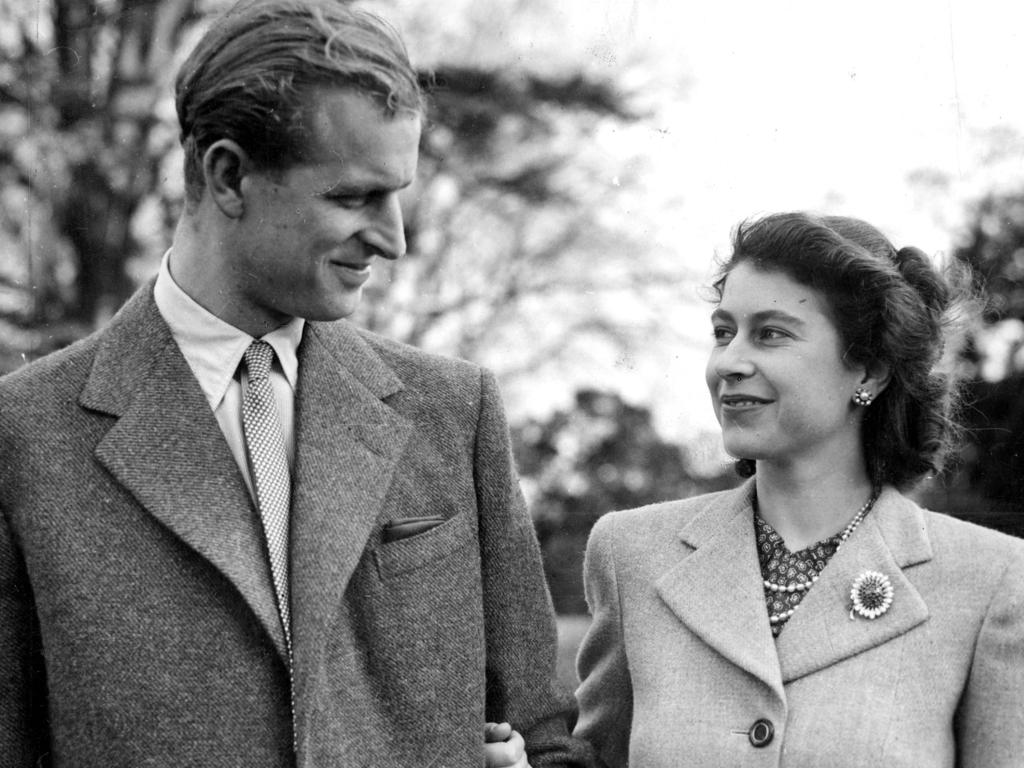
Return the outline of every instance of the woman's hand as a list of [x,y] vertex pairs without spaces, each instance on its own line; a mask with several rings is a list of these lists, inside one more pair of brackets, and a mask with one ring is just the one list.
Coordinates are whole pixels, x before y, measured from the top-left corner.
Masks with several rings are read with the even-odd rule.
[[525,743],[521,735],[513,729],[509,723],[486,723],[484,730],[486,768],[530,768],[525,751]]

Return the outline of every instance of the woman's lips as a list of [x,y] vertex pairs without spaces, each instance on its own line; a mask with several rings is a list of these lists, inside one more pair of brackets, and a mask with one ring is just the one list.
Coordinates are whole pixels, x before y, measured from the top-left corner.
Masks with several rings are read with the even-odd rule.
[[719,403],[723,412],[730,412],[735,413],[754,410],[774,401],[751,395],[740,394],[736,395],[732,394],[720,396]]

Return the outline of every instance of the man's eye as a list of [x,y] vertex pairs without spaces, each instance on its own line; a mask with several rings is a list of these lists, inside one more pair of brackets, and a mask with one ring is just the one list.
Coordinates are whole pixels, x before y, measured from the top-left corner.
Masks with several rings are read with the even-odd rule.
[[733,337],[734,333],[732,329],[721,326],[716,326],[713,330],[713,336],[716,342],[723,344],[728,342]]
[[366,195],[344,195],[342,196],[336,196],[328,198],[331,202],[339,207],[347,209],[355,209],[363,207],[367,204],[368,198]]

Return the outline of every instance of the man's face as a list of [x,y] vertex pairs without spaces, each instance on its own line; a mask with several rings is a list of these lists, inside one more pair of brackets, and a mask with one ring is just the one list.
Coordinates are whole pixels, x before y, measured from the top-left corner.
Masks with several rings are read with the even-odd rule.
[[396,260],[405,253],[403,222],[397,192],[414,181],[421,124],[418,115],[401,113],[389,117],[371,98],[347,89],[314,91],[308,98],[313,107],[308,118],[310,137],[305,159],[279,173],[248,173],[241,182],[245,210],[237,223],[230,264],[231,322],[249,331],[275,328],[294,316],[315,320],[336,320],[354,312],[375,256]]

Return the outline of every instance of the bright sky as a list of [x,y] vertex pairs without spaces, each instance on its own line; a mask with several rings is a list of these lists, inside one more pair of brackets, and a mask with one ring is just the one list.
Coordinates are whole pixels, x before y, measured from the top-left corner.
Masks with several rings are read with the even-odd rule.
[[828,208],[855,214],[874,222],[901,243],[912,242],[930,251],[949,250],[948,235],[931,225],[906,183],[908,173],[919,168],[938,168],[958,180],[975,172],[976,132],[1000,124],[1024,125],[1024,100],[1018,95],[1024,69],[1021,53],[1022,6],[1004,2],[941,2],[914,0],[851,4],[828,2],[708,2],[700,12],[670,11],[667,2],[647,20],[674,29],[694,80],[691,92],[669,112],[667,153],[680,160],[691,178],[683,184],[688,199],[701,207],[700,225],[689,233],[703,239],[710,226],[726,225],[754,211],[799,207]]
[[[727,252],[730,229],[739,219],[763,212],[804,209],[859,216],[879,226],[898,246],[912,244],[934,254],[949,252],[965,203],[995,182],[1024,180],[1021,147],[997,167],[983,167],[984,133],[1006,126],[1024,133],[1024,5],[1000,0],[872,0],[843,4],[832,0],[564,0],[556,5],[523,0],[494,3],[515,10],[505,19],[488,3],[449,0],[440,26],[436,9],[420,19],[420,30],[431,29],[437,49],[465,41],[456,19],[475,17],[477,53],[540,67],[580,56],[592,70],[623,76],[637,52],[657,64],[644,75],[644,88],[660,106],[657,119],[633,132],[609,138],[609,144],[647,157],[649,195],[636,204],[663,211],[645,235],[664,246],[685,269],[707,275],[713,254]],[[701,372],[710,340],[707,306],[696,299],[697,284],[683,288],[677,312],[665,320],[691,341],[639,349],[619,361],[614,372],[576,382],[618,386],[635,402],[652,404],[664,433],[684,437],[715,426]],[[508,392],[512,409],[547,387],[570,394],[572,382],[536,381],[531,392]],[[938,172],[947,182],[930,190],[908,183],[908,174],[924,169]],[[553,13],[562,15],[563,25],[549,22]],[[538,12],[547,15],[547,23],[533,20]]]
[[[980,167],[984,131],[1007,126],[1024,132],[1024,39],[1024,5],[994,0],[896,0],[843,3],[818,0],[691,2],[676,0],[591,0],[580,22],[580,35],[598,37],[592,49],[597,68],[619,66],[631,47],[650,50],[664,65],[666,99],[660,118],[646,129],[655,193],[676,201],[660,235],[687,265],[706,274],[713,252],[727,252],[730,229],[737,221],[752,214],[789,209],[808,209],[859,216],[877,225],[899,245],[914,244],[933,254],[948,252],[966,200],[1007,174],[1024,185],[1020,153],[996,169]],[[654,403],[660,426],[679,436],[715,426],[701,374],[709,339],[706,304],[682,302],[674,323],[694,329],[695,343],[660,351],[646,363],[641,349],[631,369],[623,372],[622,388],[638,401]],[[909,173],[923,169],[938,170],[949,178],[949,186],[931,195],[908,183]],[[690,79],[685,88],[677,83],[682,74]]]

